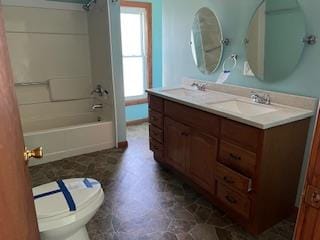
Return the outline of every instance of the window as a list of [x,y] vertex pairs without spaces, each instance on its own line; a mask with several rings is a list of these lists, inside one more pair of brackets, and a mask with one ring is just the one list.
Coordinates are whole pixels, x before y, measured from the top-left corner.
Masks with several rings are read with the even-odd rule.
[[121,3],[121,24],[122,46],[123,69],[124,87],[125,96],[127,105],[138,104],[146,100],[146,95],[145,90],[151,86],[152,79],[151,66],[151,17],[151,5],[147,3],[129,2],[125,1]]

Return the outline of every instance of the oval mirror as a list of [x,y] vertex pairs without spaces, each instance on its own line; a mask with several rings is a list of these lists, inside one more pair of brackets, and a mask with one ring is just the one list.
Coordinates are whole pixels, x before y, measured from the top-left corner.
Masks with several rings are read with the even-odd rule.
[[250,23],[249,28],[245,42],[246,46],[247,58],[251,69],[257,78],[267,81],[275,81],[283,79],[289,76],[294,70],[299,62],[304,48],[304,44],[303,40],[306,34],[306,26],[303,12],[296,0],[264,0],[255,13]]
[[196,14],[194,20],[191,32],[191,47],[194,60],[196,65],[201,72],[205,74],[209,74],[215,71],[218,67],[221,61],[223,51],[223,47],[222,40],[223,39],[220,24],[215,14],[208,8],[201,8]]

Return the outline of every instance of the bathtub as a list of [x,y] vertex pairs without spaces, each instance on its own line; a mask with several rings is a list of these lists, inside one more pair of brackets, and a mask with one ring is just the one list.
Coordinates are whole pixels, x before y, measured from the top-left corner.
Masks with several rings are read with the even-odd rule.
[[46,119],[24,122],[22,124],[24,132],[24,136],[25,144],[29,150],[37,147],[42,146],[44,150],[44,158],[40,160],[34,159],[30,160],[29,166],[33,166],[59,160],[69,157],[112,148],[115,146],[113,122],[101,120],[94,114],[81,114],[83,115],[67,116],[50,119]]

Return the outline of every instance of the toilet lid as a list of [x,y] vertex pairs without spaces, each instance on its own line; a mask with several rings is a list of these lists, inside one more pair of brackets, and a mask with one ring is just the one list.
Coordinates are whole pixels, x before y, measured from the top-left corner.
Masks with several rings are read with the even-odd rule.
[[38,219],[41,218],[51,217],[59,215],[70,212],[74,212],[81,209],[88,203],[96,197],[101,191],[101,184],[96,180],[88,178],[77,178],[73,179],[60,180],[36,187],[32,188],[36,210],[37,215]]

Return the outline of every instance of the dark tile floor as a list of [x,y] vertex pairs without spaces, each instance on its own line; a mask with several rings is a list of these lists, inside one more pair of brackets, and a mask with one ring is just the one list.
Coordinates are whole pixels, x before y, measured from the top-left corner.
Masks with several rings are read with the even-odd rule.
[[60,161],[30,168],[34,187],[35,186],[59,179],[78,177],[93,177],[101,182],[105,192],[105,201],[96,215],[88,225],[88,230],[92,240],[124,239],[133,240],[137,239],[145,240],[149,239],[166,240],[252,240],[256,239],[263,240],[281,240],[292,239],[294,223],[288,220],[283,221],[257,238],[253,237],[246,233],[229,219],[225,214],[212,205],[175,176],[168,171],[160,167],[153,159],[152,154],[148,148],[148,129],[146,124],[128,128],[129,147],[126,151],[115,149],[74,157]]

